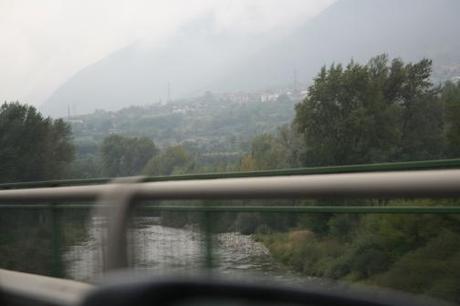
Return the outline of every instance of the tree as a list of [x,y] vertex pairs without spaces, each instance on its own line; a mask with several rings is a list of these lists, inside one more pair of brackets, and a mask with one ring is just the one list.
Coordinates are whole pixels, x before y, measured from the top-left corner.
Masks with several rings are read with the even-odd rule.
[[437,97],[437,90],[433,88],[429,80],[431,72],[431,61],[426,59],[414,64],[404,64],[399,58],[390,62],[385,54],[372,59],[364,66],[351,61],[344,69],[341,65],[332,65],[328,70],[324,66],[310,87],[307,97],[296,106],[295,124],[304,136],[307,148],[305,164],[324,165],[366,163],[401,160],[436,158],[442,154],[443,130],[442,108]]
[[62,178],[67,170],[69,163],[74,159],[74,148],[71,142],[71,131],[70,126],[61,119],[55,120],[43,117],[34,107],[17,102],[9,103],[3,103],[0,108],[0,181],[4,182],[41,180]]
[[178,174],[189,173],[193,169],[194,165],[193,161],[189,153],[180,145],[176,145],[167,148],[160,154],[151,158],[148,162],[144,168],[142,172],[147,175],[165,175]]
[[449,82],[445,84],[445,85],[442,91],[441,99],[443,102],[445,108],[446,132],[448,155],[450,157],[460,157],[460,82],[455,83]]
[[277,132],[273,134],[263,134],[253,137],[251,145],[251,152],[243,156],[240,161],[240,170],[246,171],[275,169],[297,167],[301,165],[301,160],[303,157],[305,148],[303,140],[294,128],[285,125],[278,128]]
[[126,137],[118,135],[112,135],[105,138],[101,147],[101,154],[103,170],[104,174],[111,177],[122,176],[130,176],[139,174],[149,159],[156,154],[158,151],[154,143],[151,139],[144,137]]
[[403,66],[404,79],[399,77],[399,90],[395,94],[400,96],[399,100],[402,106],[401,119],[399,128],[401,136],[397,159],[402,160],[412,160],[435,159],[442,157],[444,149],[443,131],[444,127],[443,112],[443,106],[438,96],[439,92],[439,88],[434,88],[430,80],[432,69],[432,60],[424,59],[419,62],[414,64],[410,63]]

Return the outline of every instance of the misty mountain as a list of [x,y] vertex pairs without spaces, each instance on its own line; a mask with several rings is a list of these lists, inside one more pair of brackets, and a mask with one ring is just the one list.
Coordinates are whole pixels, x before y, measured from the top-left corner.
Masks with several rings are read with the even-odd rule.
[[222,78],[229,69],[241,62],[269,41],[269,36],[246,36],[216,32],[213,17],[206,16],[181,29],[175,36],[161,43],[151,43],[139,42],[117,51],[96,63],[85,68],[72,77],[53,93],[40,109],[46,113],[59,116],[66,115],[69,107],[72,112],[76,106],[78,114],[90,113],[96,109],[115,110],[132,105],[145,105],[154,104],[172,99],[201,95],[210,88],[210,83],[216,78]]
[[135,44],[114,53],[95,64],[88,66],[66,82],[44,104],[41,110],[52,115],[65,115],[69,106],[78,105],[77,113],[87,113],[99,108],[112,110],[131,105],[151,104],[168,98],[168,82],[170,87],[170,97],[174,99],[201,94],[205,91],[224,91],[255,90],[292,83],[295,70],[299,81],[309,83],[323,65],[338,62],[348,62],[351,58],[361,63],[378,54],[387,53],[391,57],[400,57],[409,62],[426,57],[434,59],[435,77],[441,80],[460,72],[460,40],[456,33],[460,27],[460,0],[338,0],[318,16],[281,38],[268,35],[256,37],[225,33],[216,33],[213,29],[212,18],[206,18],[186,27],[173,38],[161,45],[149,45]]
[[[400,57],[407,61],[415,61],[426,57],[434,60],[435,77],[442,78],[442,73],[449,69],[456,68],[456,73],[460,73],[460,40],[458,36],[460,1],[454,0],[339,0],[320,15],[277,43],[263,50],[229,73],[228,78],[216,83],[216,89],[223,84],[238,84],[238,88],[249,89],[274,84],[290,82],[293,78],[293,70],[297,71],[298,79],[303,82],[310,83],[312,78],[317,74],[322,66],[334,63],[347,63],[352,59],[359,62],[366,62],[373,56],[384,53],[392,57]],[[231,85],[227,87],[228,91],[232,89]]]

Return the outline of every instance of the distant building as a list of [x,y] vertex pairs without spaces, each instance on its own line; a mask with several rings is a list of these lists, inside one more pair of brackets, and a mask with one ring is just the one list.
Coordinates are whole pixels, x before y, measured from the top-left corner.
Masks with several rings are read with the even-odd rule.
[[84,121],[80,119],[68,119],[65,121],[71,124],[84,124]]
[[460,82],[460,75],[456,76],[455,76],[450,79],[451,82],[456,83]]
[[267,102],[272,102],[277,101],[277,100],[280,95],[276,93],[266,93],[268,94],[263,94],[260,96],[260,100],[262,103]]
[[117,134],[121,133],[121,130],[117,128],[110,128],[109,130],[108,128],[108,133],[111,134]]

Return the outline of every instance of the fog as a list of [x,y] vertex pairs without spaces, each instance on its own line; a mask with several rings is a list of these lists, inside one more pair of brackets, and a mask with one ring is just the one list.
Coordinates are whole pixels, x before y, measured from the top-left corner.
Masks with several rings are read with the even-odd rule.
[[220,1],[199,0],[185,1],[176,0],[162,1],[134,0],[103,0],[99,1],[81,0],[47,0],[41,1],[19,0],[0,0],[0,65],[2,73],[0,75],[0,100],[18,100],[39,106],[52,92],[69,78],[83,68],[96,62],[119,49],[130,45],[136,42],[150,45],[170,39],[184,25],[203,16],[212,16],[214,21],[213,28],[214,32],[257,33],[288,30],[321,11],[334,0],[290,0],[281,2],[272,0],[266,1],[257,0],[249,1],[236,0]]
[[115,110],[132,105],[143,105],[196,96],[208,91],[217,92],[257,91],[293,84],[294,72],[299,83],[305,88],[322,66],[352,60],[365,63],[369,58],[382,53],[412,61],[427,57],[434,60],[434,82],[440,82],[460,74],[460,42],[458,38],[460,2],[456,0],[382,0],[240,1],[170,1],[166,2],[134,1],[104,1],[94,4],[90,1],[61,2],[56,0],[48,0],[45,5],[18,1],[1,3],[1,40],[0,57],[2,90],[0,96],[2,100],[19,100],[39,106],[41,111],[54,116],[66,115],[70,107],[74,114],[90,113],[96,109]]

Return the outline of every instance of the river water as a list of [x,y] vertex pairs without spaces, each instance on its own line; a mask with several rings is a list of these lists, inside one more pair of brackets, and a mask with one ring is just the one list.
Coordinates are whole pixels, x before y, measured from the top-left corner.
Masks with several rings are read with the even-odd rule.
[[[160,225],[157,218],[142,218],[138,223],[143,225],[136,226],[129,231],[129,250],[133,268],[137,270],[142,270],[157,275],[164,275],[192,273],[203,271],[205,261],[204,252],[204,237],[199,230],[191,228],[173,228]],[[213,234],[213,256],[215,265],[214,269],[221,274],[239,277],[249,274],[253,276],[275,279],[291,279],[296,276],[274,260],[265,246],[259,242],[255,241],[253,236],[232,232]],[[102,251],[101,236],[103,227],[94,220],[88,226],[88,239],[72,246],[66,250],[64,257],[67,276],[73,279],[83,281],[90,281],[98,276],[102,268]]]

